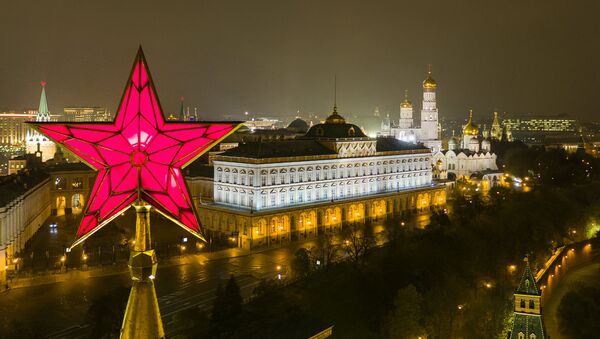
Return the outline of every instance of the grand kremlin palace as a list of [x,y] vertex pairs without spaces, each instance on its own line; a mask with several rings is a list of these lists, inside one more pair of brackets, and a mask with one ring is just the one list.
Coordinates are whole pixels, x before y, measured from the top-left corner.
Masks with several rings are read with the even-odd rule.
[[304,137],[288,140],[242,143],[213,157],[212,176],[189,173],[188,183],[194,199],[212,194],[212,199],[201,199],[199,211],[200,220],[206,231],[228,236],[240,247],[248,249],[291,240],[309,238],[325,231],[340,229],[349,223],[362,223],[368,220],[376,220],[444,207],[446,200],[445,187],[432,182],[431,150],[420,144],[412,144],[392,138],[371,138],[366,136],[358,126],[348,123],[335,110],[323,123],[312,126]]

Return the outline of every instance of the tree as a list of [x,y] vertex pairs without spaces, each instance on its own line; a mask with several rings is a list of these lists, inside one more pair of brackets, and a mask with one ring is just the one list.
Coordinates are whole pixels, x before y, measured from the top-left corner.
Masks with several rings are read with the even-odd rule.
[[562,334],[570,338],[591,338],[596,337],[600,331],[600,322],[597,321],[600,317],[600,289],[592,287],[578,287],[573,290],[566,293],[561,300],[557,312],[559,327]]
[[226,336],[230,335],[236,331],[239,324],[238,320],[242,312],[242,305],[243,299],[236,281],[234,275],[231,275],[229,281],[223,290],[221,283],[217,288],[215,302],[214,300],[211,321],[211,335],[218,337]]
[[348,225],[343,229],[344,248],[350,260],[356,265],[363,259],[371,248],[375,245],[375,241],[373,233],[373,229],[370,223],[366,223],[361,230],[359,225],[353,224]]
[[423,297],[412,284],[403,288],[398,291],[394,300],[394,307],[386,317],[382,328],[384,337],[389,338],[411,338],[426,337],[426,331],[424,326]]
[[292,268],[294,273],[297,277],[302,278],[307,277],[310,272],[311,266],[310,251],[305,248],[299,248],[296,252],[292,261]]
[[332,263],[337,259],[338,255],[339,245],[334,242],[334,237],[331,232],[327,232],[319,237],[316,242],[316,247],[310,250],[312,262],[316,264],[316,261],[319,260],[320,266],[324,268]]
[[88,310],[87,315],[88,322],[91,324],[92,331],[91,332],[93,338],[115,338],[119,336],[121,326],[127,303],[128,297],[130,292],[129,288],[123,287],[118,287],[110,293],[101,296],[93,300]]

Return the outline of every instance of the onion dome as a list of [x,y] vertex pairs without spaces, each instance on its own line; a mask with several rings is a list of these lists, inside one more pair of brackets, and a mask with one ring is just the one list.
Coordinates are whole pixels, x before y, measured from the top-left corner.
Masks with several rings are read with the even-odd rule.
[[432,73],[431,66],[430,64],[427,78],[423,81],[423,88],[425,89],[429,89],[434,90],[437,88],[437,84],[435,80],[434,80],[431,75]]
[[479,132],[477,125],[473,124],[472,120],[472,116],[473,116],[472,110],[470,110],[469,120],[468,121],[466,125],[464,126],[463,131],[463,135],[478,136]]
[[448,149],[451,150],[455,150],[457,145],[456,140],[453,138],[451,138],[448,142]]
[[408,92],[409,91],[405,90],[405,98],[404,100],[401,104],[401,108],[412,108],[412,104],[408,99]]

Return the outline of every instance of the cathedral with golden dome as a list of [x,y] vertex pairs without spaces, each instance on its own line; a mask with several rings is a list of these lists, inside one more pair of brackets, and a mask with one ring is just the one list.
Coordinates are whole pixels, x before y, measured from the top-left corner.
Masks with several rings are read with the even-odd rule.
[[434,167],[434,176],[441,179],[445,179],[450,177],[463,178],[469,178],[473,175],[477,175],[497,180],[502,174],[498,169],[496,162],[497,157],[491,150],[491,139],[484,137],[488,133],[482,133],[478,125],[473,122],[473,111],[470,109],[468,121],[462,128],[462,137],[458,140],[453,135],[448,142],[448,149],[435,152],[432,158],[432,163]]

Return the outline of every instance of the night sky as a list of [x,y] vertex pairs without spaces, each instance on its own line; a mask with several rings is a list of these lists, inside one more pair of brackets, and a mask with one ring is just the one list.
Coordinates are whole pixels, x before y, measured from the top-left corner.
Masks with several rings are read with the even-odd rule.
[[49,105],[52,113],[61,113],[64,105],[95,105],[116,108],[138,46],[142,44],[151,69],[162,105],[167,114],[178,109],[178,97],[184,96],[188,106],[197,106],[205,119],[218,119],[222,114],[249,111],[261,116],[292,116],[296,111],[321,113],[330,111],[333,99],[333,77],[337,74],[339,111],[370,115],[377,105],[381,111],[397,114],[404,90],[409,90],[411,100],[420,108],[421,86],[429,63],[433,64],[433,74],[438,83],[438,103],[441,117],[451,118],[466,117],[469,107],[477,114],[490,116],[493,109],[510,113],[566,114],[585,120],[598,120],[600,81],[600,1],[529,0],[489,1],[357,1],[351,0],[329,1],[255,1],[12,1],[4,0],[0,6],[0,109],[19,109],[38,106],[40,80],[46,80]]

